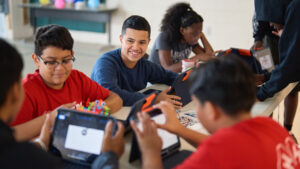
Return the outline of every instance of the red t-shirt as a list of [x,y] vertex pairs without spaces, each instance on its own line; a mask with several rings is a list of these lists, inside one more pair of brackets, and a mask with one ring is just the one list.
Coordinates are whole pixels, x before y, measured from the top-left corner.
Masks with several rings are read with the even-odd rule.
[[296,169],[300,168],[300,151],[295,142],[289,135],[287,131],[276,122],[269,118],[261,117],[251,119],[241,122],[229,128],[222,129],[217,132],[200,144],[196,152],[189,157],[180,165],[175,168],[178,169],[197,169],[201,168],[208,169]]
[[91,79],[81,72],[76,70],[72,70],[71,74],[67,79],[62,89],[57,90],[48,87],[43,81],[40,75],[38,69],[32,74],[28,74],[23,81],[23,85],[25,90],[25,99],[21,108],[15,120],[10,125],[15,125],[20,124],[26,122],[55,109],[63,104],[70,103],[75,101],[78,103],[82,102],[85,103],[89,98],[92,102],[97,99],[106,99],[109,95],[109,90],[104,88]]

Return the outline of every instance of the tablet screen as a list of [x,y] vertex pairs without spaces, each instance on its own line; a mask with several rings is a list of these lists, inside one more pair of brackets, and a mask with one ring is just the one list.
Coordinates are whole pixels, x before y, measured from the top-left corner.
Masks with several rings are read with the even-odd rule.
[[95,154],[99,155],[101,151],[102,141],[104,135],[104,131],[102,130],[90,128],[74,125],[69,125],[67,131],[66,139],[65,144],[65,148],[72,149],[70,150],[75,150],[88,153]]
[[[165,130],[161,129],[158,128],[158,135],[161,137],[163,145],[162,146],[162,150],[164,150],[170,147],[179,143],[179,139],[178,139],[177,135],[171,133]],[[165,116],[161,113],[157,114],[156,112],[153,114],[149,114],[153,117],[150,118],[157,123],[160,124],[164,124],[166,119],[165,120]],[[140,130],[142,130],[142,127],[140,123],[137,124]]]
[[53,130],[53,138],[51,146],[54,148],[50,151],[60,155],[64,159],[74,160],[78,160],[82,162],[91,162],[101,153],[102,143],[104,135],[105,126],[109,118],[101,116],[84,113],[79,113],[75,111],[64,109],[63,111],[59,110],[55,123],[55,126]]
[[[175,144],[178,143],[178,137],[174,134],[171,133],[167,131],[162,129],[158,129],[158,134],[161,138],[163,143],[162,148],[163,150],[169,147],[170,147]],[[166,119],[165,120],[165,116],[162,114],[158,114],[160,115],[157,115],[151,118],[157,123],[160,124],[164,124]]]

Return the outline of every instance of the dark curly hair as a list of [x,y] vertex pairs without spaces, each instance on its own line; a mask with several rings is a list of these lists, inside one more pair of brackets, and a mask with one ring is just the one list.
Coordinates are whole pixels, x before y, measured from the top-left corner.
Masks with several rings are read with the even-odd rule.
[[204,19],[191,8],[190,4],[186,3],[177,3],[170,7],[165,14],[161,24],[161,32],[165,33],[166,35],[166,40],[171,44],[177,43],[182,37],[181,33],[180,32],[180,27],[181,27],[185,28],[190,26],[195,23],[202,23]]
[[47,25],[45,26],[39,27],[35,35],[35,43],[34,41],[35,47],[35,54],[39,56],[42,55],[44,49],[45,49],[50,46],[53,46],[59,48],[63,50],[68,50],[72,51],[74,41],[69,31],[65,27],[57,25]]

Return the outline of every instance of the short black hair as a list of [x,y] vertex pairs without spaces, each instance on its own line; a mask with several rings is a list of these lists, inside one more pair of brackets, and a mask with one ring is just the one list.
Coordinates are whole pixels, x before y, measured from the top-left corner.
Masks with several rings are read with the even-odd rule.
[[182,36],[180,32],[180,28],[186,28],[190,26],[195,23],[203,23],[203,18],[191,8],[190,4],[186,3],[177,3],[173,5],[166,11],[166,12],[161,23],[161,32],[165,33],[167,42],[171,44],[175,44],[179,42],[181,40]]
[[148,36],[150,39],[151,29],[150,24],[148,22],[144,17],[136,15],[133,15],[129,17],[123,22],[122,28],[122,32],[121,32],[123,36],[126,32],[126,29],[129,28],[137,30],[141,30],[146,31],[148,32]]
[[243,111],[250,111],[255,101],[256,86],[255,85],[255,79],[254,75],[247,64],[242,60],[236,56],[232,54],[228,54],[199,65],[198,69],[192,73],[189,79],[190,87],[190,93],[194,95],[202,103],[207,101],[211,102],[221,108],[226,114],[230,116],[234,116]]
[[0,106],[2,106],[6,100],[9,89],[11,88],[14,83],[19,82],[21,75],[21,74],[23,67],[23,61],[21,56],[16,49],[9,44],[4,40],[0,38],[0,79],[2,79],[0,85]]
[[35,54],[39,56],[41,56],[43,52],[43,50],[47,48],[48,47],[53,46],[59,48],[63,50],[68,50],[72,51],[74,42],[72,37],[70,33],[65,27],[57,25],[47,25],[45,26],[39,27],[35,35],[35,43],[34,41],[35,47]]

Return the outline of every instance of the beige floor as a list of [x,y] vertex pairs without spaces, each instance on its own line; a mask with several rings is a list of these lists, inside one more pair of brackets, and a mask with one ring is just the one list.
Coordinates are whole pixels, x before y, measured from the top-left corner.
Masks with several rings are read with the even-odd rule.
[[[99,56],[105,52],[113,49],[118,47],[103,47],[103,45],[97,44],[88,44],[75,42],[74,47],[74,49],[76,60],[74,64],[74,68],[79,70],[86,74],[86,75],[90,76],[91,71],[92,67]],[[31,56],[34,47],[33,46],[32,40],[26,41],[22,40],[24,41],[11,41],[20,52],[23,55],[25,66],[23,70],[23,75],[26,75],[27,73],[31,73],[34,71],[35,67],[32,61]],[[294,122],[294,127],[293,125],[292,131],[296,137],[299,141],[300,143],[300,102],[298,108]],[[284,107],[282,102],[274,112],[273,118],[277,121],[282,124],[283,118],[283,109]]]

